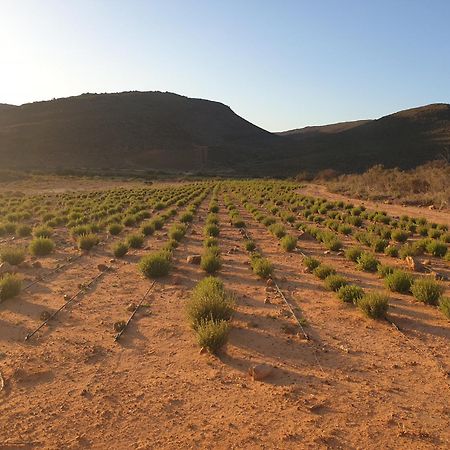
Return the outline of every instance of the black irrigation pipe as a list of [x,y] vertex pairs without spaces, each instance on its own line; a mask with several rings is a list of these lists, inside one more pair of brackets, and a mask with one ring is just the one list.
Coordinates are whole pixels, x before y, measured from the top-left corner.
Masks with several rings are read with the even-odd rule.
[[55,273],[59,272],[61,270],[71,264],[75,261],[85,255],[83,254],[83,253],[70,258],[66,263],[62,265],[57,267],[50,272],[44,276],[40,276],[23,288],[23,292],[27,290],[34,285],[44,280]]
[[149,294],[153,288],[156,282],[156,280],[155,279],[142,298],[139,303],[135,308],[130,316],[122,329],[115,335],[114,340],[116,342],[118,341],[124,332],[142,304]]
[[79,295],[83,293],[96,281],[103,275],[110,270],[110,266],[107,269],[101,272],[92,279],[88,284],[84,285],[71,297],[59,308],[53,313],[45,320],[34,330],[26,335],[25,341],[29,340],[32,336],[44,326],[58,314],[62,310],[76,299]]

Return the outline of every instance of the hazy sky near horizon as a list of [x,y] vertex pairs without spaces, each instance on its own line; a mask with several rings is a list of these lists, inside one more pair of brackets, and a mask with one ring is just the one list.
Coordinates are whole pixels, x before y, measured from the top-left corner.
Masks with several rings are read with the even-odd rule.
[[239,0],[175,0],[171,1],[109,0],[0,0],[0,103],[18,104],[91,92],[114,92],[132,90],[156,90],[173,92],[188,96],[219,101],[228,105],[238,114],[251,122],[271,131],[279,131],[303,126],[377,117],[406,108],[437,102],[450,102],[450,0],[379,0],[375,2],[353,0],[291,1]]

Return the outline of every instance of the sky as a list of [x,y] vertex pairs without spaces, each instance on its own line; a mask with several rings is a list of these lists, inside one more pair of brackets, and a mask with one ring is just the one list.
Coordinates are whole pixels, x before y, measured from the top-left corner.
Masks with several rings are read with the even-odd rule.
[[20,104],[90,92],[165,91],[222,102],[249,121],[270,131],[279,131],[306,126],[377,117],[408,108],[438,102],[450,103],[450,1],[446,0],[295,0],[196,0],[0,0],[0,103]]

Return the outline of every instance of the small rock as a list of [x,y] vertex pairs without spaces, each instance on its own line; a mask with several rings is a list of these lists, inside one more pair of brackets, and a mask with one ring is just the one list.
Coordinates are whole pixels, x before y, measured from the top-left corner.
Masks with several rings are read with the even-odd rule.
[[67,300],[65,301],[69,300],[70,296],[68,294],[64,294],[63,298],[65,299],[63,300]]
[[425,265],[431,265],[431,261],[428,259],[426,259],[422,261],[422,264]]
[[186,260],[188,264],[190,264],[199,265],[201,261],[201,255],[195,254],[197,255],[189,255]]
[[32,263],[32,267],[38,269],[38,268],[42,268],[42,265],[40,261],[35,261]]
[[266,282],[266,285],[272,287],[270,286],[274,286],[274,282],[272,278],[268,278]]
[[269,298],[267,296],[264,301],[265,304],[271,304],[271,302]]
[[435,208],[435,206],[433,205],[431,205],[427,208],[430,210],[434,210]]
[[258,364],[258,365],[250,367],[249,370],[249,375],[252,377],[253,381],[261,381],[265,379],[271,375],[273,371],[273,367],[266,364]]
[[405,259],[405,261],[407,265],[411,270],[420,272],[424,271],[424,268],[422,263],[421,263],[411,256],[407,256]]
[[208,351],[206,347],[201,347],[200,352],[199,350],[199,354],[206,354]]
[[110,263],[114,263],[117,261],[114,259],[110,259],[109,261]]
[[101,272],[103,272],[109,269],[109,267],[107,265],[103,264],[98,264],[97,269]]
[[137,305],[135,303],[131,303],[127,306],[126,310],[127,308],[127,311],[131,312],[135,310]]
[[324,250],[324,255],[327,255],[331,253],[331,251],[330,250],[326,250],[325,252]]
[[125,328],[126,324],[125,321],[119,321],[114,323],[114,329],[116,332],[120,332],[121,331]]
[[29,263],[25,261],[22,261],[24,262],[20,263],[18,267],[23,269],[27,269],[31,267]]

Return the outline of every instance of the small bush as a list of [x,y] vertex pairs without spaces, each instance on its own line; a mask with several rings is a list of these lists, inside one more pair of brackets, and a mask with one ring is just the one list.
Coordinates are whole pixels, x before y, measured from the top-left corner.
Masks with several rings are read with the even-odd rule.
[[336,292],[337,291],[342,287],[347,285],[348,281],[343,276],[337,275],[329,275],[329,276],[325,278],[324,283],[325,281],[325,286],[328,290]]
[[82,250],[88,251],[90,250],[99,243],[99,239],[98,236],[92,233],[88,233],[90,234],[81,235],[78,239],[78,247]]
[[339,288],[337,295],[339,299],[347,303],[351,303],[356,304],[362,298],[364,294],[364,289],[356,285],[344,285]]
[[427,246],[426,248],[427,252],[434,256],[439,257],[444,257],[447,252],[447,247],[445,243],[434,240],[432,240]]
[[189,212],[186,212],[181,215],[180,220],[183,223],[189,223],[193,221],[193,214]]
[[207,277],[197,283],[193,290],[190,298],[187,304],[187,315],[191,325],[195,330],[202,323],[209,320],[218,321],[229,320],[232,316],[234,304],[234,299],[225,289],[222,281],[214,277]]
[[25,259],[25,250],[19,247],[7,246],[9,247],[4,247],[0,249],[0,261],[7,262],[12,265],[16,266],[22,263]]
[[18,236],[21,237],[27,237],[31,235],[32,231],[31,227],[27,225],[22,225],[18,226],[16,231]]
[[376,272],[379,262],[371,253],[363,252],[357,260],[357,268],[364,271],[371,272]]
[[117,242],[113,247],[113,252],[114,256],[119,258],[125,256],[123,255],[127,254],[129,248],[127,244],[123,242]]
[[338,239],[334,237],[325,240],[324,243],[327,248],[332,251],[339,251],[342,247],[342,242]]
[[141,233],[145,236],[149,236],[153,234],[155,230],[154,224],[150,222],[143,224],[140,229]]
[[144,240],[144,236],[141,234],[132,234],[128,236],[126,240],[127,245],[131,248],[140,248],[143,246]]
[[19,278],[15,275],[7,274],[0,278],[0,302],[5,300],[16,296],[20,293],[21,287],[21,282]]
[[345,257],[350,260],[356,263],[358,259],[361,255],[363,252],[363,250],[361,248],[357,247],[349,247],[345,252]]
[[437,305],[444,291],[443,286],[439,284],[434,280],[430,278],[417,278],[413,283],[411,287],[411,291],[414,297],[418,300],[424,303],[432,305]]
[[413,281],[413,277],[409,274],[403,271],[399,270],[395,270],[394,272],[390,274],[385,277],[385,284],[388,289],[394,292],[404,293],[405,294],[409,292]]
[[406,242],[409,236],[407,232],[400,230],[394,230],[391,234],[392,239],[396,241],[401,243]]
[[287,235],[282,238],[280,242],[281,246],[286,252],[290,252],[294,250],[296,248],[297,244],[297,238],[291,235]]
[[168,233],[169,238],[175,240],[179,242],[184,236],[186,232],[186,226],[182,224],[174,224],[170,229]]
[[391,274],[396,270],[394,267],[387,265],[383,264],[379,264],[377,270],[378,274],[383,278]]
[[218,250],[216,250],[216,247],[209,247],[202,256],[200,265],[201,269],[210,274],[217,272],[221,266],[221,262],[220,257],[218,254]]
[[226,343],[228,338],[229,328],[229,323],[225,320],[221,320],[217,321],[213,320],[205,320],[198,325],[196,329],[197,343],[203,348],[205,348],[213,354],[216,354]]
[[336,274],[336,273],[335,269],[325,264],[321,264],[316,268],[314,269],[313,273],[319,278],[323,280],[327,278],[328,276]]
[[35,256],[44,256],[48,255],[52,253],[55,247],[55,246],[54,242],[50,239],[48,238],[44,238],[40,237],[42,238],[36,238],[31,241],[29,249],[31,254]]
[[220,231],[219,227],[215,224],[208,224],[205,228],[205,235],[208,236],[216,237],[219,235]]
[[444,315],[449,319],[450,319],[450,297],[441,297],[439,300],[439,308]]
[[123,227],[121,224],[117,223],[113,223],[109,225],[108,230],[109,234],[114,235],[114,236],[120,234],[123,229]]
[[164,224],[164,220],[160,217],[154,217],[150,223],[153,225],[154,229],[154,230],[158,230],[162,229],[162,228]]
[[278,223],[273,223],[273,224],[269,226],[269,231],[279,239],[280,239],[286,235],[286,231],[283,225]]
[[252,257],[251,263],[253,271],[255,274],[262,278],[268,278],[272,275],[273,271],[273,266],[270,261],[265,258],[259,256],[256,257]]
[[218,245],[218,239],[213,237],[207,237],[204,241],[203,243],[204,247],[217,247]]
[[380,292],[372,292],[364,295],[361,299],[357,301],[357,305],[363,312],[367,317],[374,319],[380,319],[385,318],[388,309],[389,303],[389,298],[384,293]]
[[397,247],[389,245],[389,246],[386,247],[384,251],[385,255],[392,257],[398,257],[399,253],[399,251]]
[[379,238],[381,239],[373,239],[371,244],[373,251],[374,251],[378,253],[384,252],[385,248],[387,247],[389,243],[387,240],[383,239]]
[[348,225],[342,224],[338,227],[338,231],[343,234],[346,235],[348,235],[352,233],[352,227]]
[[248,241],[245,241],[245,247],[246,251],[251,252],[255,250],[256,249],[256,245],[254,241],[250,240],[246,240]]
[[39,226],[41,227],[36,227],[33,231],[33,236],[37,238],[50,238],[52,234],[52,229],[48,227],[44,226]]
[[246,226],[244,219],[238,218],[232,221],[233,225],[233,226],[237,228],[245,228]]
[[311,271],[312,271],[318,267],[320,266],[320,261],[312,257],[305,257],[303,260],[304,265]]
[[171,264],[170,258],[170,254],[166,252],[159,252],[142,257],[138,265],[139,270],[148,278],[156,278],[164,276],[168,274],[170,270]]

